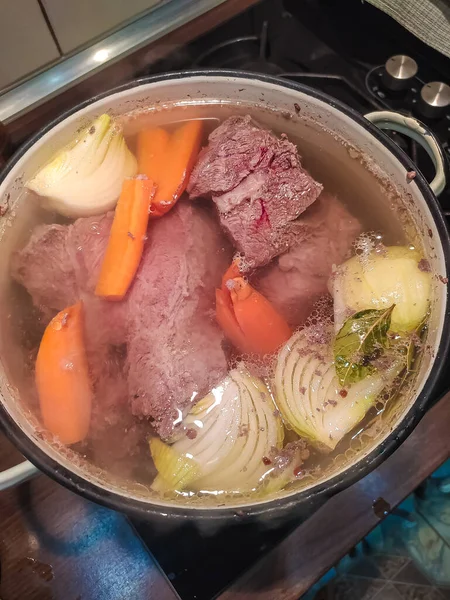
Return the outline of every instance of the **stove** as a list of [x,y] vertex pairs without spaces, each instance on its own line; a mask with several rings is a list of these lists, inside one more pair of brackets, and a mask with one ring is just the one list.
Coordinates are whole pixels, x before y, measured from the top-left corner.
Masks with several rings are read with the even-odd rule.
[[[439,140],[448,162],[450,158],[450,60],[425,45],[382,12],[359,0],[336,3],[332,0],[269,0],[203,37],[141,74],[147,74],[186,68],[199,69],[213,68],[236,69],[275,75],[314,87],[340,100],[363,114],[376,110],[391,110],[414,116],[424,122]],[[235,515],[237,523],[214,533],[205,533],[194,523],[188,523],[168,533],[157,533],[152,525],[135,523],[135,527],[170,579],[183,600],[210,600],[300,523],[291,521],[269,531],[261,529],[258,523],[239,524],[239,515]],[[430,182],[434,175],[433,164],[421,145],[393,131],[390,135],[408,154]],[[450,226],[450,187],[449,183],[439,199]],[[442,383],[442,390],[450,388],[450,380]]]

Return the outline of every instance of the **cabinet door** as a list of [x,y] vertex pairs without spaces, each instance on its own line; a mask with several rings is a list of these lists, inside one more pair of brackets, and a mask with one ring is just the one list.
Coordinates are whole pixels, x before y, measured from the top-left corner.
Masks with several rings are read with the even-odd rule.
[[33,71],[42,67],[48,63],[59,58],[59,52],[50,32],[37,0],[0,0],[0,90]]
[[161,0],[42,0],[46,12],[62,51],[67,53],[116,27],[125,21],[134,17],[158,4]]

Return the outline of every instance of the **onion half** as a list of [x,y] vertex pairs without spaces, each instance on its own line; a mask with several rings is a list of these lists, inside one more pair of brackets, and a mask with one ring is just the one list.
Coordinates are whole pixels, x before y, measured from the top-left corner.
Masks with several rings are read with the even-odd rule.
[[75,218],[91,216],[101,214],[113,209],[119,197],[124,178],[136,176],[137,168],[137,161],[127,146],[121,128],[108,115],[104,114],[96,119],[90,126],[85,129],[66,147],[60,150],[25,186],[43,197],[43,205],[48,209],[68,217]]
[[274,384],[276,402],[285,422],[289,426],[300,436],[305,438],[320,450],[327,451],[333,450],[343,437],[357,425],[373,405],[384,388],[391,384],[404,366],[396,359],[385,371],[377,373],[343,389],[339,384],[329,344],[315,342],[307,327],[293,336],[281,350],[279,354],[275,373]]
[[429,309],[432,277],[429,264],[417,250],[404,246],[383,247],[381,252],[374,251],[368,254],[354,256],[337,268],[330,281],[329,287],[334,301],[334,318],[337,332],[342,327],[348,313],[369,309],[384,310],[395,304],[391,320],[391,330],[400,333],[413,332],[425,318]]
[[155,438],[150,441],[151,454],[159,474],[155,481],[154,489],[189,490],[221,493],[245,493],[257,488],[268,468],[264,460],[273,448],[281,448],[283,441],[283,426],[271,396],[265,384],[242,368],[233,370],[220,386],[213,389],[207,396],[197,403],[183,421],[184,431],[183,436],[170,446]]

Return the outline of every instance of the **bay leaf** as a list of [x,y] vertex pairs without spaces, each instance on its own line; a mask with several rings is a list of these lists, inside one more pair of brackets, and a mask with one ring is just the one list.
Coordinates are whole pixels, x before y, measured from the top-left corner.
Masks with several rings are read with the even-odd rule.
[[393,305],[388,308],[381,310],[369,309],[358,312],[347,319],[335,338],[334,347],[335,368],[340,384],[344,386],[361,380],[376,370],[371,361],[379,357],[384,348],[388,348],[389,342],[387,334],[390,327],[392,312],[395,306]]

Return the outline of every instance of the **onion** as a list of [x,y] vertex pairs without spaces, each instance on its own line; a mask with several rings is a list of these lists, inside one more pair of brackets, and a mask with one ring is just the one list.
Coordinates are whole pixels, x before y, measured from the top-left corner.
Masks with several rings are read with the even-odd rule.
[[272,448],[281,448],[283,440],[283,427],[268,389],[261,380],[251,375],[243,368],[232,370],[222,384],[213,390],[193,408],[183,421],[184,434],[170,446],[155,438],[150,441],[150,448],[154,462],[159,474],[155,482],[154,489],[163,489],[224,492],[231,493],[242,493],[256,489],[268,469],[263,459],[268,456]]
[[392,364],[384,371],[368,377],[344,389],[339,384],[331,352],[330,344],[314,341],[308,327],[293,336],[281,350],[279,354],[274,379],[275,399],[285,422],[300,436],[307,439],[319,449],[325,451],[333,450],[342,438],[358,424],[383,390],[400,372],[403,367],[398,360],[393,360]]
[[341,328],[349,312],[357,312],[367,309],[386,309],[395,303],[391,321],[391,330],[400,333],[413,331],[425,318],[429,309],[432,276],[428,262],[414,249],[402,246],[383,247],[381,252],[374,251],[366,255],[354,256],[338,267],[330,282],[330,290],[333,296],[336,331]]
[[121,128],[106,114],[99,117],[65,148],[60,150],[25,186],[43,197],[44,206],[65,216],[75,218],[103,214],[114,207],[119,197],[124,178],[136,175],[137,169],[136,159],[127,147]]

